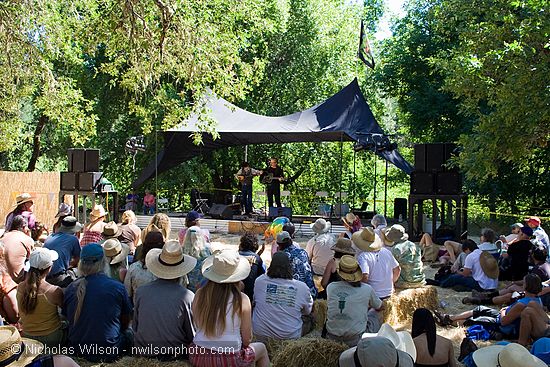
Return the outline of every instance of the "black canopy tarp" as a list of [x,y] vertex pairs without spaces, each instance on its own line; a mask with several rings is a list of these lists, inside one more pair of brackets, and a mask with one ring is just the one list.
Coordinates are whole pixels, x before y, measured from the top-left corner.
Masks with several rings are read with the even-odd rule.
[[[324,102],[304,111],[281,117],[271,117],[255,114],[241,109],[221,98],[208,95],[206,105],[210,116],[216,123],[215,129],[221,136],[214,141],[210,134],[203,134],[203,144],[197,146],[193,144],[191,133],[198,130],[198,116],[194,116],[180,126],[164,132],[164,149],[157,154],[157,159],[147,166],[132,186],[136,188],[155,175],[155,164],[159,173],[166,171],[189,159],[209,151],[231,146],[271,143],[342,141],[356,141],[362,139],[369,133],[380,134],[384,133],[374,117],[359,87],[356,78],[350,84]],[[413,167],[401,156],[397,150],[376,153],[410,175]]]

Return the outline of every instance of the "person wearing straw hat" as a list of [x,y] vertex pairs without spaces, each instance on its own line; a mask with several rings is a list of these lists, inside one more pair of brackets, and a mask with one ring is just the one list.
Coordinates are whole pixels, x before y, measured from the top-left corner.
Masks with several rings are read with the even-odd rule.
[[374,290],[380,299],[385,299],[391,296],[394,291],[394,284],[398,279],[400,275],[400,266],[390,251],[382,246],[382,241],[372,228],[368,227],[353,234],[352,241],[360,251],[357,256],[357,260],[362,271],[363,275],[362,281],[370,285]]
[[391,340],[387,338],[378,336],[361,339],[356,346],[345,351],[339,356],[338,367],[414,367],[414,362],[411,355],[395,347]]
[[117,239],[122,233],[122,231],[119,227],[114,221],[110,221],[110,222],[104,224],[102,234],[104,240],[112,239],[113,238]]
[[[112,362],[119,358],[124,351],[129,351],[133,343],[133,336],[129,326],[132,313],[132,305],[123,284],[107,276],[104,271],[108,265],[102,246],[96,243],[92,243],[83,247],[80,254],[79,271],[83,276],[67,287],[64,293],[64,300],[62,313],[69,322],[68,337],[68,346],[74,349],[75,353],[92,362]],[[105,354],[106,349],[111,353]]]
[[[133,321],[134,339],[134,344],[140,355],[157,357],[164,360],[184,358],[188,357],[186,348],[180,348],[183,346],[187,347],[192,343],[195,332],[193,324],[191,310],[194,294],[181,284],[184,276],[195,267],[197,262],[195,258],[184,254],[181,246],[177,240],[170,240],[165,243],[162,249],[153,248],[147,253],[145,262],[148,269],[157,279],[138,288],[136,292]],[[173,348],[173,354],[160,355],[155,351],[164,349],[169,350]]]
[[435,367],[439,366],[456,367],[457,363],[454,353],[454,349],[452,341],[444,337],[436,334],[436,324],[432,312],[425,308],[419,308],[414,311],[413,315],[411,332],[416,352],[415,367],[425,367],[430,366]]
[[234,250],[227,249],[218,251],[204,261],[202,268],[203,276],[208,279],[207,283],[197,291],[192,306],[193,316],[197,330],[193,343],[189,349],[189,356],[191,364],[196,367],[223,366],[249,366],[268,367],[270,362],[265,345],[261,343],[252,343],[252,305],[247,295],[241,292],[242,287],[239,283],[247,277],[250,271],[250,265],[247,259]]
[[103,247],[105,255],[109,263],[107,274],[110,277],[123,283],[128,267],[128,261],[129,247],[125,244],[121,243],[118,239],[114,238],[110,238],[103,243]]
[[4,245],[4,256],[5,262],[8,272],[14,281],[19,284],[23,279],[25,262],[28,261],[31,252],[34,248],[34,242],[30,236],[27,219],[20,215],[14,217],[12,224],[12,230],[4,234],[2,241]]
[[347,231],[340,233],[339,237],[343,237],[347,238],[351,240],[351,238],[353,234],[361,229],[362,225],[360,218],[354,214],[350,212],[345,215],[345,216],[341,218],[343,224]]
[[24,282],[19,284],[17,290],[17,300],[20,313],[20,323],[22,324],[23,336],[37,340],[49,347],[54,347],[64,343],[66,338],[65,330],[63,330],[60,317],[57,309],[63,305],[63,292],[61,288],[50,284],[46,281],[46,277],[52,268],[54,263],[58,258],[58,252],[44,248],[37,248],[31,254],[28,264],[27,275]]
[[16,196],[16,203],[11,212],[6,216],[5,227],[6,231],[10,231],[12,226],[13,219],[18,215],[22,215],[27,221],[29,229],[34,229],[36,221],[36,218],[33,212],[34,207],[34,203],[35,197],[28,193],[22,193]]
[[505,367],[545,367],[548,365],[535,356],[529,353],[527,349],[521,345],[516,343],[510,343],[506,345],[493,345],[478,349],[472,355],[473,360],[478,367],[490,367],[494,366]]
[[53,233],[56,233],[59,229],[61,225],[62,219],[73,214],[73,206],[65,203],[61,203],[59,207],[58,211],[55,216],[56,219],[57,217],[56,223],[53,225],[52,230]]
[[382,301],[377,297],[371,286],[362,282],[363,274],[356,259],[350,255],[343,255],[337,265],[337,273],[341,280],[329,284],[327,288],[327,305],[326,338],[344,343],[350,346],[356,346],[363,333],[367,331],[374,332],[378,331],[381,322],[377,311],[381,309],[382,305]]
[[401,268],[400,276],[396,285],[399,288],[415,288],[425,284],[425,277],[423,269],[422,256],[421,248],[413,242],[408,240],[409,237],[402,225],[395,224],[390,227],[383,229],[381,232],[386,240],[391,243],[390,251],[398,262]]
[[258,341],[266,341],[270,338],[278,340],[295,339],[299,338],[311,330],[303,330],[303,321],[302,316],[310,315],[313,307],[313,300],[306,284],[293,278],[289,258],[284,252],[278,252],[273,255],[271,263],[267,273],[257,278],[254,287],[254,298],[253,327],[254,334]]
[[276,241],[280,251],[286,252],[289,257],[293,271],[293,278],[303,282],[309,287],[309,288],[313,298],[317,298],[317,290],[313,278],[313,274],[306,251],[297,246],[294,245],[290,234],[286,231],[282,231],[277,234]]
[[75,269],[78,265],[81,249],[77,235],[81,232],[82,226],[74,216],[66,216],[62,219],[58,231],[49,236],[45,242],[44,247],[55,251],[59,254],[59,258],[55,261],[51,270],[46,279],[49,283],[64,288],[77,278]]
[[330,233],[331,223],[322,218],[318,218],[315,222],[310,225],[310,227],[314,233],[314,237],[308,241],[305,249],[309,258],[314,275],[323,275],[328,261],[333,258],[334,254],[333,250],[331,248],[336,242],[334,235]]
[[329,284],[336,281],[339,281],[340,279],[337,273],[337,266],[338,262],[343,255],[350,255],[355,256],[356,252],[352,245],[351,240],[343,237],[339,237],[335,245],[330,248],[334,251],[334,257],[328,262],[324,273],[322,278],[321,283],[323,290],[319,293],[317,298],[322,299],[326,299],[326,289]]
[[90,243],[99,243],[104,239],[102,234],[105,223],[104,221],[107,213],[102,205],[95,204],[90,214],[90,221],[84,228],[84,232],[81,238],[80,243],[81,247],[82,247]]

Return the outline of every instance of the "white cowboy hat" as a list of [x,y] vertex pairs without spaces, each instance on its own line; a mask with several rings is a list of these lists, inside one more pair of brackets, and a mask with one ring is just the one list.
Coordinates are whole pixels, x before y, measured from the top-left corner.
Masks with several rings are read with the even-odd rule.
[[237,251],[229,249],[225,249],[223,250],[214,252],[214,254],[205,259],[202,268],[202,273],[204,277],[216,283],[234,283],[247,278],[250,272],[251,267],[249,262],[245,257],[240,255]]
[[314,223],[310,224],[310,227],[314,233],[318,234],[322,234],[327,232],[329,231],[331,227],[331,223],[322,218],[318,218]]
[[129,248],[127,244],[121,243],[118,239],[114,238],[110,238],[103,243],[103,249],[106,257],[110,257],[110,264],[117,264],[125,260],[129,253]]
[[[37,341],[25,338],[21,338],[20,334],[14,326],[0,326],[0,364],[1,364],[13,367],[23,367],[30,363],[39,355],[44,351],[44,345]],[[10,363],[7,362],[12,359],[14,360]]]
[[494,345],[478,349],[472,355],[473,359],[477,366],[490,367],[519,367],[546,367],[547,365],[541,360],[533,355],[531,355],[527,349],[519,344],[515,343],[510,343],[504,346],[502,345]]
[[93,208],[90,214],[90,219],[93,221],[101,217],[107,216],[106,215],[107,213],[102,205],[96,204]]
[[394,345],[397,349],[407,353],[413,358],[413,361],[416,361],[416,348],[414,342],[410,333],[406,331],[401,331],[397,332],[390,324],[384,323],[381,327],[378,333],[364,333],[361,338],[382,337],[389,339]]
[[380,238],[376,235],[373,229],[369,227],[365,228],[352,234],[352,241],[360,250],[364,251],[368,251],[372,252],[380,250],[382,246],[382,242]]
[[191,256],[185,255],[181,246],[177,240],[169,240],[163,245],[162,249],[154,248],[147,253],[145,261],[147,269],[158,278],[163,279],[175,279],[183,276],[193,270],[197,263],[197,259]]

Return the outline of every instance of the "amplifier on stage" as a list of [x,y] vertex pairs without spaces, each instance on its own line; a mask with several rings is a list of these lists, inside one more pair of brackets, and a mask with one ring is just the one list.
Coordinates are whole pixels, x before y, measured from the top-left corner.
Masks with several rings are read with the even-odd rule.
[[292,220],[292,209],[289,207],[269,207],[269,212],[268,219],[271,220],[277,217],[286,217]]

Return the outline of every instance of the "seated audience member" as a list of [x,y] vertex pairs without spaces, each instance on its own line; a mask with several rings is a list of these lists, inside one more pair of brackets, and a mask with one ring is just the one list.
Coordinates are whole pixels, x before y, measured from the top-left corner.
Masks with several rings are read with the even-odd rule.
[[125,244],[120,243],[117,238],[110,238],[103,243],[103,249],[107,260],[109,265],[106,271],[106,273],[109,277],[122,283],[123,283],[127,272],[128,266],[128,261],[129,247]]
[[303,282],[309,287],[311,295],[315,299],[317,295],[317,290],[313,280],[313,274],[306,251],[294,245],[291,237],[289,233],[285,231],[280,231],[276,239],[278,246],[278,248],[289,256],[290,261],[293,272],[293,278]]
[[73,207],[70,205],[65,203],[61,203],[55,217],[57,219],[52,228],[52,233],[56,233],[60,227],[61,225],[62,220],[67,216],[68,216],[72,215],[73,211]]
[[260,256],[256,253],[258,250],[258,238],[256,234],[252,233],[245,233],[240,239],[239,250],[239,254],[247,259],[251,266],[251,270],[247,278],[243,280],[244,286],[243,292],[252,300],[254,292],[254,285],[257,278],[265,273],[264,265]]
[[28,260],[31,252],[34,248],[34,242],[30,236],[27,219],[20,215],[16,215],[11,222],[11,230],[2,236],[2,241],[4,245],[4,257],[7,269],[10,275],[15,282],[18,283],[22,281],[24,276],[24,267],[26,260]]
[[0,316],[9,323],[14,324],[19,320],[19,314],[16,296],[17,282],[16,284],[9,274],[9,273],[5,264],[4,251],[4,245],[0,240]]
[[533,245],[529,239],[533,233],[532,229],[528,227],[522,227],[517,240],[508,246],[507,251],[502,254],[502,258],[507,260],[507,266],[500,268],[499,280],[513,280],[511,281],[521,280],[528,273],[529,267],[528,261]]
[[474,363],[476,367],[495,366],[500,367],[545,367],[548,365],[537,357],[529,353],[529,352],[525,347],[515,343],[509,343],[505,345],[494,345],[488,346],[478,349],[472,353],[473,364]]
[[360,251],[357,255],[357,260],[363,273],[362,282],[369,284],[374,290],[377,296],[381,299],[385,299],[391,296],[394,291],[394,283],[399,279],[400,273],[400,269],[399,264],[388,249],[382,247],[382,241],[379,236],[376,236],[374,230],[367,227],[361,231],[353,234],[352,241]]
[[109,239],[117,239],[120,235],[122,232],[118,225],[113,221],[110,221],[104,225],[102,234],[103,238],[103,241],[99,243],[101,243]]
[[63,355],[42,354],[45,350],[44,344],[32,339],[26,338],[22,338],[16,327],[12,326],[0,326],[0,345],[2,349],[2,366],[24,367],[80,367],[71,358]]
[[528,345],[533,341],[546,336],[550,334],[550,320],[547,313],[539,302],[531,301],[526,306],[521,315],[521,320],[519,328],[519,332],[518,343],[524,346]]
[[462,251],[457,257],[455,262],[451,265],[444,265],[444,263],[437,264],[440,267],[434,277],[436,279],[427,279],[426,282],[431,285],[440,286],[442,282],[452,275],[463,269],[465,264],[465,260],[469,254],[478,248],[476,243],[473,240],[467,239],[462,242]]
[[340,233],[339,237],[344,237],[351,240],[352,234],[360,230],[362,227],[361,219],[357,216],[354,214],[350,212],[345,215],[345,216],[341,218],[343,224],[345,228],[345,232]]
[[4,228],[8,232],[14,230],[12,222],[16,216],[22,216],[26,220],[28,228],[31,230],[35,228],[36,218],[34,212],[34,201],[37,197],[34,197],[28,193],[23,193],[16,196],[16,201],[15,208],[6,216],[6,220]]
[[371,220],[371,224],[374,230],[375,234],[379,236],[381,230],[387,227],[387,222],[385,217],[381,214],[375,214]]
[[[146,228],[143,229],[141,233],[141,242],[145,242],[144,241],[148,233],[152,231],[160,231],[163,235],[164,241],[167,241],[169,238],[171,230],[171,223],[169,218],[166,214],[162,213],[157,213],[152,216],[150,221]],[[139,250],[139,246],[136,250],[137,251]]]
[[412,328],[412,335],[416,351],[416,356],[415,367],[421,367],[436,366],[441,367],[445,366],[450,367],[454,367],[458,365],[454,353],[454,349],[452,341],[436,334],[436,325],[432,313],[428,309],[420,308],[413,313]]
[[[76,280],[67,287],[64,294],[64,302],[62,312],[69,322],[68,335],[68,344],[76,350],[77,354],[92,362],[104,361],[111,362],[119,358],[123,350],[129,350],[133,343],[131,329],[128,329],[132,313],[132,305],[124,287],[120,282],[108,277],[104,271],[109,265],[104,255],[103,249],[97,242],[83,247],[80,255],[79,270],[83,277]],[[116,352],[110,354],[100,353],[103,348]]]
[[144,243],[139,247],[143,247],[139,254],[141,256],[137,258],[135,262],[131,264],[126,274],[124,281],[125,287],[130,298],[135,302],[136,289],[142,285],[147,284],[157,279],[147,268],[145,260],[148,252],[152,249],[161,249],[164,244],[164,239],[162,233],[158,231],[154,231],[148,233]]
[[[191,211],[187,213],[185,221],[185,227],[181,229],[178,233],[178,239],[181,245],[184,246],[184,240],[187,230],[192,227],[200,227],[200,214],[196,211]],[[207,243],[210,243],[210,234],[209,230],[205,228],[201,228],[201,231],[203,234]]]
[[56,251],[59,256],[54,262],[53,266],[46,279],[48,283],[64,288],[77,278],[75,270],[77,268],[81,249],[77,235],[83,227],[74,216],[65,216],[61,222],[57,232],[48,237],[44,245],[45,248]]
[[335,237],[330,233],[331,223],[322,218],[319,218],[310,226],[315,235],[307,242],[306,249],[314,274],[319,275],[323,275],[328,261],[333,258],[334,253],[331,248],[335,243]]
[[519,235],[521,230],[524,226],[520,223],[515,223],[510,226],[511,232],[512,233],[506,236],[502,235],[499,238],[503,243],[504,244],[508,245],[513,243],[518,240]]
[[[192,306],[193,317],[197,329],[190,352],[189,358],[192,365],[198,367],[221,366],[246,366],[255,364],[259,367],[268,367],[270,362],[266,347],[263,343],[252,343],[252,305],[247,295],[241,292],[239,282],[246,278],[250,271],[250,265],[248,261],[234,250],[226,249],[215,253],[205,260],[203,267],[203,276],[209,281],[197,291]],[[230,353],[219,353],[219,347],[234,351]]]
[[541,226],[541,222],[540,218],[533,216],[526,220],[526,224],[533,230],[533,235],[534,235],[537,242],[545,247],[546,247],[547,251],[549,251],[550,242],[548,234],[545,231]]
[[125,244],[129,247],[130,251],[130,255],[133,255],[137,246],[139,245],[141,233],[141,229],[137,225],[137,219],[135,213],[131,210],[126,210],[122,215],[121,222],[118,226],[121,234],[117,237],[120,242]]
[[331,283],[327,288],[327,308],[326,334],[327,338],[333,340],[347,344],[349,346],[355,346],[361,338],[362,334],[366,332],[377,332],[381,324],[380,314],[376,312],[382,308],[382,301],[378,298],[370,285],[366,284],[361,281],[363,275],[359,266],[355,258],[350,255],[343,255],[337,265],[337,272],[341,280]]
[[386,240],[392,243],[391,252],[399,264],[401,270],[398,282],[397,282],[396,286],[400,288],[412,288],[422,286],[425,282],[425,276],[423,270],[422,256],[420,247],[413,242],[408,240],[408,235],[405,231],[404,227],[398,224],[395,224],[381,232]]
[[499,270],[497,260],[488,252],[478,248],[468,255],[465,261],[464,268],[441,282],[441,287],[448,288],[452,287],[454,290],[459,291],[475,290],[480,291],[493,290],[498,287],[498,280]]
[[[499,311],[485,306],[478,306],[472,310],[455,315],[442,314],[437,311],[433,311],[439,323],[444,326],[453,324],[458,321],[463,321],[465,326],[480,324],[491,330],[495,330],[498,333],[502,333],[505,337],[516,338],[519,332],[520,320],[522,312],[530,302],[534,302],[542,306],[541,300],[537,295],[543,288],[539,277],[533,274],[527,274],[524,279],[524,285],[525,297],[518,300],[508,307],[503,308]],[[494,334],[493,339],[499,339],[502,335]]]
[[[186,349],[192,343],[195,332],[192,319],[191,308],[194,297],[193,293],[181,285],[182,277],[196,266],[196,259],[183,253],[182,247],[177,240],[166,241],[162,249],[151,249],[146,256],[147,267],[158,279],[137,288],[133,322],[134,344],[138,350],[143,351],[142,355],[164,359],[188,358]],[[173,352],[161,356],[153,348],[159,350],[173,348]],[[175,351],[179,351],[180,355],[174,355]]]
[[63,293],[62,289],[46,282],[46,277],[52,268],[54,262],[58,257],[58,252],[44,248],[37,248],[31,255],[29,261],[29,269],[24,282],[19,284],[17,290],[17,299],[20,315],[20,321],[23,331],[22,336],[36,340],[51,348],[58,347],[64,344],[66,337],[65,332],[62,328],[60,316],[58,313],[58,307],[62,307],[63,303]]
[[281,340],[288,339],[297,339],[311,330],[303,330],[302,316],[311,314],[313,302],[309,289],[306,284],[293,278],[289,257],[284,252],[278,252],[273,255],[271,263],[267,273],[257,278],[254,287],[253,331],[258,340],[265,341],[269,338]]
[[35,243],[36,248],[37,247],[43,247],[45,241],[49,235],[49,231],[47,225],[44,223],[37,221],[35,225],[35,228],[31,230],[31,237]]
[[343,255],[350,255],[355,256],[356,252],[352,245],[351,240],[346,238],[340,237],[332,248],[334,252],[334,256],[327,264],[321,283],[324,290],[318,293],[318,298],[322,299],[326,299],[326,289],[329,284],[335,281],[339,281],[340,279],[337,273],[337,266],[338,262]]
[[80,240],[80,247],[84,246],[89,243],[98,243],[103,241],[103,229],[105,225],[105,220],[107,213],[102,205],[96,204],[92,210],[90,214],[90,222],[85,225],[83,234]]
[[205,241],[205,238],[200,228],[192,225],[188,230],[185,235],[183,250],[185,254],[194,257],[197,261],[194,269],[192,269],[187,275],[189,285],[186,287],[193,292],[199,289],[204,280],[201,270],[204,260],[212,254],[210,244]]
[[414,361],[410,354],[396,348],[392,341],[384,337],[370,337],[359,340],[358,345],[345,351],[339,356],[338,367],[414,367]]

